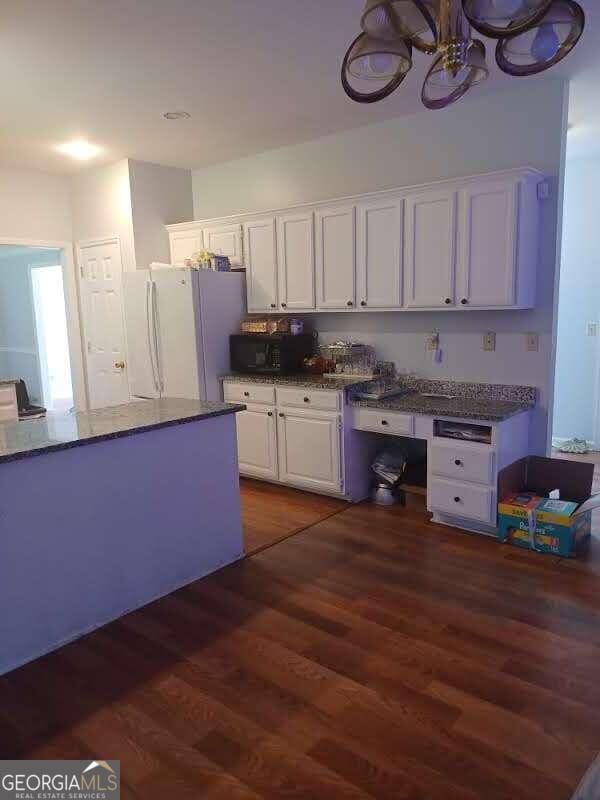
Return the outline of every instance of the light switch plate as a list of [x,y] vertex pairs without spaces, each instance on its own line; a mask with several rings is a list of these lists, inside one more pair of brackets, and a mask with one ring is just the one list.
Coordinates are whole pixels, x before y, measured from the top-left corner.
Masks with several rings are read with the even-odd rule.
[[535,332],[528,332],[525,334],[526,346],[526,350],[530,352],[535,352],[539,351],[539,334]]
[[496,350],[496,333],[493,331],[489,331],[483,334],[483,351],[492,352]]
[[587,323],[586,328],[587,336],[592,337],[596,337],[598,334],[598,323],[591,321]]

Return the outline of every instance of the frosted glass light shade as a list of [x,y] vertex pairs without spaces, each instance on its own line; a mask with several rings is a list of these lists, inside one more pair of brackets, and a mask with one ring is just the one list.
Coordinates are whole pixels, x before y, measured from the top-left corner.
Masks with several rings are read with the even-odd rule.
[[399,86],[412,66],[412,49],[410,43],[398,38],[394,40],[377,39],[362,33],[351,44],[344,58],[341,73],[342,85],[347,95],[356,102],[371,103],[385,98]]
[[582,7],[574,0],[552,0],[550,7],[537,23],[521,34],[501,39],[496,46],[496,61],[503,71],[513,76],[525,76],[539,73],[553,66],[566,57],[577,44],[585,28],[585,17]]
[[463,9],[466,17],[473,28],[483,35],[492,38],[499,38],[520,33],[538,21],[550,7],[552,0],[463,0]]
[[361,19],[361,29],[367,34],[379,39],[393,39],[399,37],[410,40],[415,47],[429,53],[434,51],[437,38],[437,21],[439,14],[439,0],[366,0],[364,9]]
[[486,62],[486,53],[484,44],[479,40],[473,40],[468,50],[465,64],[458,72],[453,73],[445,68],[442,54],[438,56],[432,65],[426,77],[422,91],[422,102],[428,109],[441,109],[455,102],[463,96],[471,87],[480,83],[488,77],[489,72]]

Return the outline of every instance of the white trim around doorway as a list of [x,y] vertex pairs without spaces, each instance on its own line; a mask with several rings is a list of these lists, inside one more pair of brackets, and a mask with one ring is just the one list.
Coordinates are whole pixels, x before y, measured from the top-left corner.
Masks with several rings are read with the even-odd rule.
[[76,409],[85,410],[88,406],[86,382],[83,353],[83,344],[80,309],[79,290],[74,255],[73,241],[42,240],[26,239],[15,237],[0,237],[0,245],[10,245],[36,248],[61,250],[61,264],[63,268],[63,277],[66,309],[74,404]]

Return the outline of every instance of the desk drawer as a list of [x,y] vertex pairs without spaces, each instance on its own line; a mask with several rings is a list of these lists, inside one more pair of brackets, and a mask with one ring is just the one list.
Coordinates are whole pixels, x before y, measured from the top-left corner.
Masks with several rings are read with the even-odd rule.
[[387,411],[382,409],[362,408],[359,407],[354,409],[354,428],[367,431],[373,431],[390,435],[405,436],[412,436],[414,433],[414,416],[392,411]]
[[242,383],[224,382],[224,401],[275,405],[275,387],[271,384],[257,384],[241,382]]
[[488,485],[493,483],[494,473],[494,451],[488,446],[469,443],[441,442],[432,438],[429,449],[429,461],[432,474],[455,479],[462,481],[479,483]]
[[309,408],[326,411],[338,411],[340,407],[339,392],[331,390],[317,390],[300,387],[285,387],[277,386],[276,391],[277,403],[278,407],[284,406],[295,407]]
[[496,511],[493,505],[495,494],[491,488],[482,486],[434,478],[429,488],[429,502],[431,509],[455,516],[488,523],[495,523]]

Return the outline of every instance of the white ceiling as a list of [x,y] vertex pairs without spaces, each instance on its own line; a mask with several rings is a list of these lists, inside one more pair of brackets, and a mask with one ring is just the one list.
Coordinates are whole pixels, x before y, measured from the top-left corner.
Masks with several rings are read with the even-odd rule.
[[[348,44],[356,34],[363,0],[104,0],[21,0],[0,5],[0,163],[68,173],[82,166],[53,150],[57,144],[82,136],[106,149],[96,163],[126,156],[169,165],[202,166],[421,110],[419,92],[428,59],[417,53],[412,74],[390,99],[372,106],[357,105],[345,97],[339,82],[339,63]],[[592,147],[600,129],[600,104],[597,99],[600,76],[600,10],[598,1],[582,0],[588,16],[588,29],[578,49],[550,75],[574,76],[572,143],[582,152]],[[495,67],[483,92],[541,78],[513,79],[501,75]],[[192,119],[168,122],[161,115],[168,110],[187,110]],[[432,112],[441,124],[444,112]],[[488,46],[489,62],[493,61],[491,41]]]

